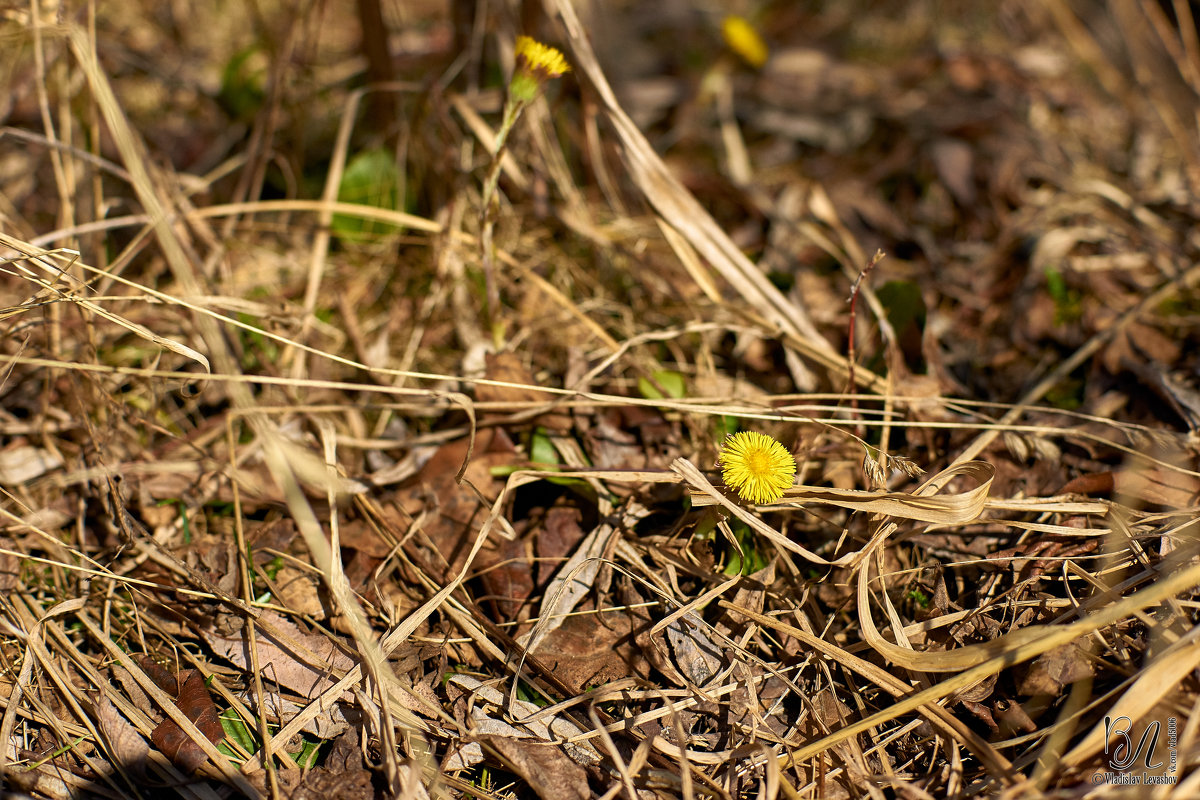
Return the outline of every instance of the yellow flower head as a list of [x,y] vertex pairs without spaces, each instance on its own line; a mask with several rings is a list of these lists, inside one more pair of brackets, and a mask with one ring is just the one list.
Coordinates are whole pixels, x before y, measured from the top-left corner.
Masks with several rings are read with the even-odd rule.
[[726,44],[748,64],[757,69],[762,67],[767,61],[769,57],[769,48],[757,31],[745,18],[733,14],[724,18],[722,22],[722,33]]
[[570,71],[570,67],[561,52],[554,48],[543,44],[527,36],[519,36],[515,45],[518,70],[524,70],[539,76],[543,79],[556,78]]
[[725,486],[735,490],[741,499],[757,504],[769,503],[778,500],[786,489],[791,488],[796,470],[795,461],[789,451],[780,442],[765,434],[754,432],[741,432],[727,437],[718,460]]
[[561,52],[554,48],[543,44],[527,36],[519,36],[516,41],[516,68],[509,86],[510,97],[524,103],[534,100],[548,79],[559,77],[569,71],[570,67]]

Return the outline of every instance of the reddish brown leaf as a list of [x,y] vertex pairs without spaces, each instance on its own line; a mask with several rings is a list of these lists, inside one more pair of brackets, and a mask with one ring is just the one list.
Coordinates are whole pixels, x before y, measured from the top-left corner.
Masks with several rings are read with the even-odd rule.
[[535,544],[535,552],[537,559],[537,583],[543,583],[551,578],[558,570],[562,562],[568,558],[585,535],[580,525],[582,514],[578,508],[560,506],[551,508],[547,511],[544,528],[537,537]]
[[1105,471],[1077,476],[1062,486],[1058,493],[1063,494],[1076,494],[1095,495],[1110,494],[1115,488],[1114,474],[1110,471]]
[[1021,733],[1032,733],[1037,730],[1037,726],[1019,702],[1004,698],[998,698],[993,703],[994,715],[999,727],[1000,735],[1006,738]]
[[569,617],[561,626],[550,633],[537,647],[538,657],[545,663],[552,666],[558,679],[574,691],[581,692],[588,686],[601,684],[631,676],[646,677],[649,673],[649,665],[643,652],[633,643],[632,636],[634,631],[629,619],[616,614],[589,614]]
[[[412,519],[426,511],[418,543],[430,548],[420,556],[425,560],[423,567],[439,579],[457,570],[464,561],[469,548],[468,531],[474,530],[488,511],[472,489],[457,482],[457,473],[467,453],[468,439],[462,438],[443,445],[424,466],[415,484],[396,492],[395,501],[402,512],[399,516]],[[487,429],[480,432],[472,459],[464,477],[491,502],[498,494],[504,483],[491,475],[491,467],[510,465],[515,459],[515,450],[505,434],[500,429]]]
[[482,572],[481,579],[490,599],[495,603],[497,617],[502,621],[515,620],[521,606],[533,592],[534,586],[529,555],[524,541],[500,539],[493,548],[485,548],[479,555],[476,562]]
[[[141,666],[150,678],[165,692],[175,697],[177,706],[214,745],[225,738],[216,707],[211,698],[202,675],[195,669],[181,670],[173,675],[146,655],[141,660]],[[173,720],[167,718],[154,729],[150,740],[175,764],[186,772],[192,772],[205,762],[207,756],[198,744]]]
[[340,527],[339,535],[341,548],[357,550],[379,560],[386,558],[391,554],[392,544],[382,538],[374,526],[370,525],[364,520],[349,520]]
[[163,691],[173,697],[177,695],[177,685],[175,675],[149,656],[144,656],[139,659],[140,665],[149,678]]

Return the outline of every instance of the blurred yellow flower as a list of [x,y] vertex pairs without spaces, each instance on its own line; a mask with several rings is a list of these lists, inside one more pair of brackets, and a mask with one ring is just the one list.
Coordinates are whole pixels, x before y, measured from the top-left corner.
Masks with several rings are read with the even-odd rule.
[[547,81],[552,78],[556,78],[570,71],[570,67],[561,52],[554,48],[543,44],[527,36],[519,36],[515,43],[516,68],[509,86],[510,99],[522,103],[528,103],[535,99]]
[[745,18],[734,15],[729,15],[722,20],[722,34],[726,44],[748,64],[757,69],[762,67],[767,61],[769,57],[769,48],[757,31]]
[[570,71],[570,67],[561,52],[554,48],[543,44],[527,36],[520,36],[516,41],[515,49],[519,69],[523,68],[537,75],[541,75],[543,79],[556,78]]
[[762,504],[778,500],[786,489],[791,488],[796,470],[795,460],[787,449],[780,442],[765,434],[754,432],[741,432],[729,436],[724,443],[718,462],[725,485],[737,492],[739,497],[751,503]]

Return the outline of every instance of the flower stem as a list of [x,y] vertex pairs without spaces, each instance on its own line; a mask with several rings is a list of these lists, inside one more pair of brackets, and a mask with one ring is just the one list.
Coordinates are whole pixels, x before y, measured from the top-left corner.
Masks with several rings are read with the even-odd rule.
[[500,303],[498,283],[495,274],[495,264],[493,234],[499,204],[497,194],[498,183],[504,156],[507,151],[508,136],[527,103],[510,98],[506,103],[503,120],[497,134],[492,160],[484,182],[480,215],[480,236],[481,260],[485,277],[487,300],[487,313],[495,345],[500,347],[503,337],[503,327],[500,318]]

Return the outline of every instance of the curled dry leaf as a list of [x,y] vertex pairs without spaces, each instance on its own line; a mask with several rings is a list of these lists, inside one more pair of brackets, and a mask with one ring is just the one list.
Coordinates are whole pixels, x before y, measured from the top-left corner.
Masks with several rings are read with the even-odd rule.
[[[142,668],[161,690],[176,698],[176,704],[192,723],[215,745],[225,737],[217,711],[200,672],[193,669],[181,670],[173,675],[148,656],[143,656],[140,661]],[[151,741],[181,769],[190,773],[203,764],[208,757],[197,743],[176,723],[168,717],[152,731]]]
[[667,627],[666,632],[674,657],[674,665],[691,684],[703,687],[719,671],[722,665],[721,654],[725,648],[714,639],[711,632],[698,615],[693,612],[689,612],[681,618],[673,620]]
[[129,671],[119,664],[113,664],[112,673],[126,696],[133,704],[137,708],[149,716],[154,716],[153,704],[149,697]]
[[[462,674],[454,674],[447,681],[448,690],[472,693],[470,727],[484,735],[496,733],[512,737],[528,736],[541,741],[560,743],[564,752],[575,762],[584,765],[596,765],[602,758],[591,742],[584,737],[584,731],[565,715],[539,717],[540,708],[532,702],[517,700],[510,703],[502,692],[473,677]],[[467,747],[447,758],[447,764],[455,764],[454,768],[460,768],[458,758],[467,754]],[[505,708],[519,724],[513,725],[500,719]]]
[[1093,668],[1086,652],[1076,644],[1072,643],[1054,649],[1036,658],[1027,668],[1018,684],[1017,690],[1020,695],[1027,696],[1042,695],[1057,696],[1063,691],[1064,687],[1093,674]]
[[298,614],[309,615],[319,620],[326,616],[325,608],[319,592],[320,584],[319,579],[310,572],[285,565],[279,569],[274,582],[279,600],[285,607]]

